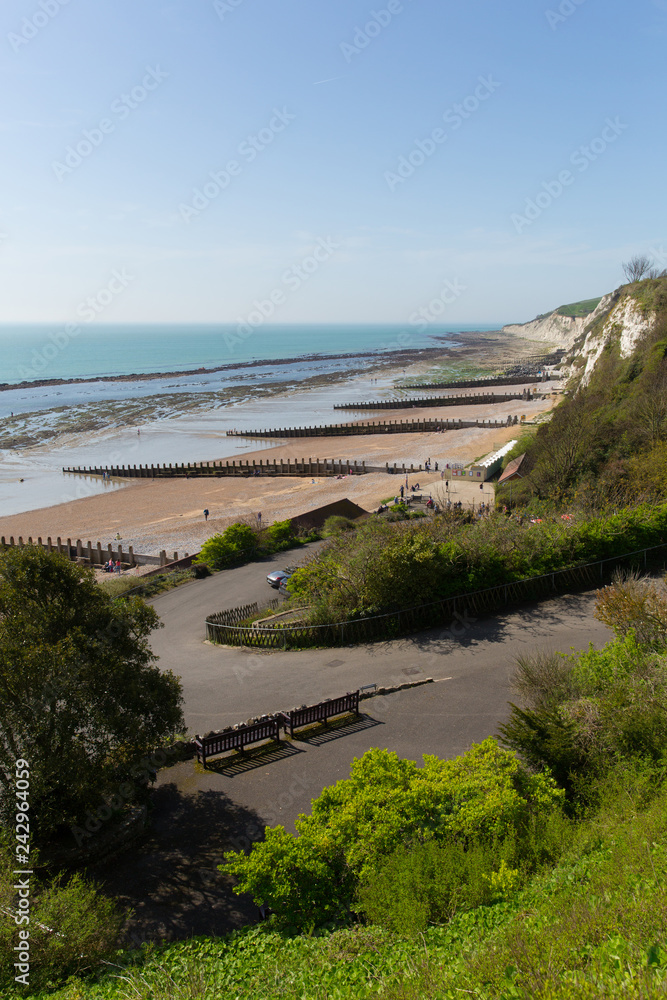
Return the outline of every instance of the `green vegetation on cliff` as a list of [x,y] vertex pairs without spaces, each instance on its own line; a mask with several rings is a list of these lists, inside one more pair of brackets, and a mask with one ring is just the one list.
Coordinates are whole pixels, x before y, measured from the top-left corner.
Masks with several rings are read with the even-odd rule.
[[[656,278],[629,285],[620,291],[614,305],[629,297],[645,315],[653,318],[651,329],[625,358],[621,352],[621,329],[612,329],[586,385],[576,376],[566,399],[554,410],[551,420],[540,428],[528,449],[522,472],[529,474],[522,481],[513,483],[512,494],[513,503],[525,504],[535,499],[547,502],[553,508],[568,506],[588,510],[605,510],[646,500],[653,501],[667,498],[667,278]],[[601,334],[609,313],[600,317],[587,333],[594,336]],[[507,503],[510,488],[506,486],[499,491],[499,499]]]

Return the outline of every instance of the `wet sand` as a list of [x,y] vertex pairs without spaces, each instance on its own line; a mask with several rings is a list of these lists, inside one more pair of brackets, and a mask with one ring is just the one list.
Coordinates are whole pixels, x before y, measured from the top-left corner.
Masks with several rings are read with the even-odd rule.
[[[370,511],[398,490],[403,479],[379,473],[346,477],[341,480],[322,477],[269,477],[199,480],[135,480],[122,489],[0,519],[0,536],[47,537],[109,543],[120,533],[124,546],[133,545],[135,551],[149,554],[198,551],[203,541],[236,519],[255,518],[261,511],[263,524],[290,517],[346,497]],[[422,465],[427,458],[441,467],[447,462],[471,462],[518,436],[521,428],[515,427],[478,427],[442,432],[355,435],[343,438],[298,438],[280,443],[268,440],[255,451],[244,453],[244,459],[311,458],[366,461],[370,465]],[[404,419],[436,417],[451,419],[504,419],[509,414],[525,414],[530,419],[550,408],[551,399],[429,409],[382,411],[381,419]],[[440,473],[414,473],[409,479],[435,495],[441,488]],[[212,512],[208,522],[204,522],[203,508]],[[229,438],[231,452],[237,438]]]

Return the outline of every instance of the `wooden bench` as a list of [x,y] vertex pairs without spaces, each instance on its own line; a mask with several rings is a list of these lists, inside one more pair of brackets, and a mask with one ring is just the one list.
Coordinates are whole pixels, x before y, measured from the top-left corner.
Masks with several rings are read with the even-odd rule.
[[325,701],[315,705],[293,710],[282,714],[284,728],[289,730],[292,737],[295,730],[321,722],[325,722],[329,719],[341,714],[354,713],[359,715],[359,700],[360,692],[358,690],[342,697]]
[[234,729],[204,737],[196,736],[194,741],[198,760],[206,768],[208,759],[213,756],[231,750],[243,751],[246,745],[268,739],[280,740],[280,730],[281,720],[279,716],[248,726],[240,726]]

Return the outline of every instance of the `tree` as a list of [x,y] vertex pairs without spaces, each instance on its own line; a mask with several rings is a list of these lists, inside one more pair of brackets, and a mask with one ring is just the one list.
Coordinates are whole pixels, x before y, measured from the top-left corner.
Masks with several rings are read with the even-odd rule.
[[653,261],[645,255],[636,255],[628,261],[622,264],[623,271],[628,282],[636,282],[648,277],[654,277],[658,275],[653,266]]
[[43,842],[64,826],[80,823],[88,809],[94,809],[111,793],[136,778],[137,760],[152,753],[166,739],[183,728],[181,682],[170,672],[160,672],[147,641],[152,630],[160,625],[156,612],[139,599],[114,600],[95,583],[93,572],[39,547],[7,550],[0,558],[0,817],[7,823],[15,811],[15,770],[17,758],[29,762],[31,833]]

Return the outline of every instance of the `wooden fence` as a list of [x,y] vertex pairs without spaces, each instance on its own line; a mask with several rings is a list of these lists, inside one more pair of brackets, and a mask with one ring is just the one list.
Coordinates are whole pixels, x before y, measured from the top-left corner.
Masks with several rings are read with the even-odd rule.
[[339,715],[351,713],[359,714],[359,708],[360,690],[341,697],[327,700],[315,705],[292,710],[288,713],[281,713],[283,721],[284,728],[288,728],[292,737],[295,730],[320,722],[325,722],[329,719]]
[[[207,624],[210,622],[216,625],[233,625],[241,621],[246,620],[254,615],[258,614],[260,610],[260,605],[256,602],[246,605],[221,611],[210,615],[206,620]],[[261,610],[274,610],[284,603],[280,599],[276,598],[261,605]]]
[[167,566],[175,569],[174,562],[181,566],[190,565],[195,556],[189,556],[187,552],[179,559],[178,551],[168,556],[166,550],[162,550],[159,556],[154,556],[135,553],[131,544],[125,550],[120,542],[116,542],[115,546],[108,542],[104,547],[100,542],[83,544],[79,538],[73,543],[71,537],[64,540],[59,536],[54,543],[49,535],[45,542],[40,535],[35,540],[31,535],[26,541],[21,535],[17,538],[0,536],[0,548],[22,547],[35,545],[44,549],[48,552],[57,552],[74,561],[93,566],[100,566],[104,563],[120,561],[123,566],[147,565],[156,566],[155,573]]
[[483,590],[466,593],[372,617],[320,625],[250,627],[217,624],[206,620],[207,636],[211,641],[236,646],[291,649],[315,647],[334,647],[388,639],[444,624],[450,627],[453,636],[460,634],[467,618],[481,616],[509,606],[531,601],[547,600],[563,593],[598,587],[609,581],[616,569],[646,569],[649,565],[664,564],[667,553],[667,543],[539,576],[511,582]]

